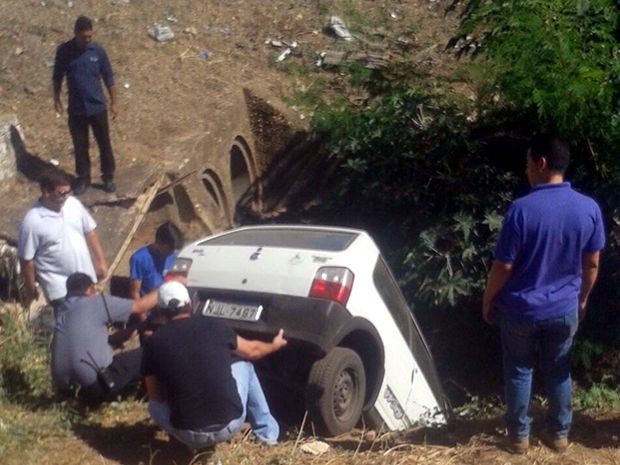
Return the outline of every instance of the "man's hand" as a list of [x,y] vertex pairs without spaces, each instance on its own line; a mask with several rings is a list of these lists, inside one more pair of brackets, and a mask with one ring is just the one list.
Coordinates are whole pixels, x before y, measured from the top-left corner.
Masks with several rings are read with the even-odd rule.
[[54,100],[54,104],[55,110],[58,114],[62,114],[63,110],[63,107],[59,97],[58,98]]
[[115,120],[118,114],[118,108],[116,104],[115,103],[111,103],[113,104],[110,104],[110,111],[112,118],[112,120]]
[[586,297],[582,299],[580,295],[579,301],[578,314],[579,322],[580,322],[585,318],[586,312],[587,301],[587,297]]
[[233,351],[234,354],[243,358],[250,360],[255,360],[262,357],[279,350],[288,343],[284,337],[284,330],[280,329],[271,342],[265,342],[258,340],[249,340],[237,335],[237,349]]
[[23,304],[26,309],[27,309],[31,306],[32,302],[36,301],[39,297],[39,293],[36,287],[36,286],[31,289],[29,287],[25,286],[23,289],[23,297],[24,301]]
[[286,345],[287,345],[287,341],[284,337],[284,330],[280,329],[274,338],[273,337],[272,343],[276,351],[277,350],[278,350]]
[[95,266],[95,269],[96,275],[99,281],[103,280],[107,277],[108,269],[107,263],[104,259],[102,262],[97,262]]
[[495,321],[495,312],[496,314],[494,307],[491,302],[483,302],[482,311],[482,317],[485,322],[490,325],[493,325]]

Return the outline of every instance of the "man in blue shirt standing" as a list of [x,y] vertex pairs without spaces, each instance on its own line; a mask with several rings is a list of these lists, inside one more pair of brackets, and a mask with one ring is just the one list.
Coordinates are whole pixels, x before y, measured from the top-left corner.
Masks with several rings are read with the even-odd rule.
[[93,33],[92,21],[83,15],[76,19],[74,30],[74,38],[62,44],[57,48],[53,74],[53,87],[55,108],[58,113],[63,112],[60,97],[63,78],[67,77],[68,99],[68,124],[74,148],[76,180],[73,191],[76,195],[80,195],[90,186],[89,127],[91,127],[100,152],[100,165],[104,191],[115,192],[114,176],[115,161],[110,140],[106,100],[103,92],[101,80],[105,83],[110,99],[110,110],[113,120],[117,114],[116,95],[112,70],[107,54],[103,48],[92,41]]
[[508,449],[514,453],[527,453],[531,419],[528,415],[533,369],[539,359],[548,401],[544,442],[555,451],[562,452],[568,447],[568,435],[572,419],[570,361],[571,345],[579,323],[585,315],[587,300],[597,276],[600,252],[605,244],[604,230],[600,208],[595,201],[573,190],[563,176],[571,158],[566,142],[554,136],[539,136],[533,140],[527,153],[526,174],[532,189],[528,194],[512,202],[504,219],[483,299],[482,317],[490,325],[497,319],[501,333],[506,407],[505,417],[508,436]]

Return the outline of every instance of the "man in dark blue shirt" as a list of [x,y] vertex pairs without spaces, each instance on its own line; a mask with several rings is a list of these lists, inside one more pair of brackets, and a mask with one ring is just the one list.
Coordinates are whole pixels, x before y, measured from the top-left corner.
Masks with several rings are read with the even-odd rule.
[[534,367],[539,360],[548,400],[544,440],[552,449],[562,453],[568,446],[568,436],[572,420],[570,358],[572,342],[580,320],[585,316],[587,301],[597,276],[600,252],[606,242],[601,210],[594,200],[573,190],[563,177],[570,160],[569,146],[558,137],[541,135],[533,140],[526,157],[526,175],[532,188],[528,194],[514,201],[506,214],[496,248],[483,299],[482,317],[490,324],[497,320],[501,333],[504,373],[508,449],[515,453],[527,453],[531,419],[528,413]]
[[108,91],[110,99],[110,109],[113,120],[117,114],[116,97],[112,69],[107,55],[104,49],[92,41],[93,33],[92,21],[88,17],[81,16],[76,19],[74,30],[74,38],[62,44],[57,48],[53,74],[53,85],[55,109],[59,113],[63,111],[60,96],[63,78],[67,77],[68,99],[68,124],[74,147],[76,179],[73,192],[78,195],[82,193],[90,186],[89,129],[91,127],[100,152],[100,165],[104,191],[115,192],[114,180],[115,162],[109,135],[107,107],[101,83],[103,81]]

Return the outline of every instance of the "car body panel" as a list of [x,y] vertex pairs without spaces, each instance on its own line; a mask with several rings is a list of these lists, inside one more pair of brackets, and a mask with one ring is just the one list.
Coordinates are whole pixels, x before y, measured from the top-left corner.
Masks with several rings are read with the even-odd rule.
[[[191,260],[186,286],[194,293],[197,311],[201,311],[208,299],[231,301],[235,304],[260,307],[260,317],[255,321],[225,319],[233,328],[245,334],[268,336],[283,327],[292,347],[303,346],[319,358],[339,344],[354,344],[355,327],[372,328],[370,340],[380,348],[382,367],[374,371],[367,408],[374,407],[388,428],[398,431],[420,422],[427,424],[444,424],[447,420],[447,407],[428,347],[398,287],[372,238],[364,231],[344,228],[280,225],[242,228],[202,239],[187,246],[178,254],[178,260]],[[320,267],[344,267],[354,272],[353,289],[345,307],[329,300],[308,297],[313,280]],[[386,292],[389,300],[397,303],[399,313],[385,305]],[[378,278],[382,283],[384,295],[376,291]]]

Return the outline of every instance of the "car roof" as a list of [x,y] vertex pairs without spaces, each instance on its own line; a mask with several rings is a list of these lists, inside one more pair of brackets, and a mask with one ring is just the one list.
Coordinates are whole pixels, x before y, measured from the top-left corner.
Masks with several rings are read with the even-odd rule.
[[245,246],[274,247],[318,250],[338,252],[346,249],[361,236],[370,240],[369,236],[365,231],[356,229],[324,226],[286,225],[262,225],[242,227],[204,238],[194,243],[193,246]]

